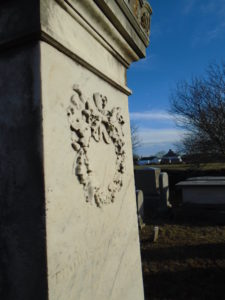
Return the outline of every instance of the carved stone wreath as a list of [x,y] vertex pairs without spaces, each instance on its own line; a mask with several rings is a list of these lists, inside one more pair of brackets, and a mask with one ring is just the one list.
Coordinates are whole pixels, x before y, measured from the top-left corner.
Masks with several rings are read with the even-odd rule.
[[[120,107],[115,107],[111,110],[107,110],[107,97],[95,92],[92,99],[86,98],[78,86],[74,84],[73,89],[74,93],[71,98],[69,107],[67,109],[67,113],[71,134],[71,145],[77,155],[75,161],[75,173],[79,181],[83,186],[85,197],[87,202],[94,203],[100,208],[103,204],[108,204],[114,202],[116,193],[119,192],[123,184],[122,177],[124,172],[125,164],[124,137],[123,128],[124,122]],[[98,143],[103,142],[106,144],[112,144],[116,155],[115,168],[115,172],[113,177],[106,189],[102,187],[94,177],[90,162],[89,151],[91,141]]]

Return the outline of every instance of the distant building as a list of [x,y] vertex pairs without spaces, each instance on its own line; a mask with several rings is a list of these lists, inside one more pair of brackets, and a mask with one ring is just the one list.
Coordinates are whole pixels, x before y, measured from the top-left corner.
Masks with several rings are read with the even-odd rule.
[[174,152],[170,149],[169,149],[168,153],[163,156],[161,160],[161,164],[173,164],[182,163],[182,159],[180,155]]

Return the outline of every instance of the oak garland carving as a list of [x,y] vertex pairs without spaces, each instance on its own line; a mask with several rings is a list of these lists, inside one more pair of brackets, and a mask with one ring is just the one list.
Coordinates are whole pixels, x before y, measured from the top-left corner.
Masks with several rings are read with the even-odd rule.
[[[104,204],[108,204],[114,202],[116,193],[119,192],[123,184],[122,177],[125,167],[124,135],[123,130],[124,122],[120,107],[115,107],[111,110],[107,110],[107,106],[108,98],[98,93],[94,93],[92,99],[86,98],[78,86],[74,84],[73,89],[74,93],[71,98],[69,107],[67,109],[67,113],[71,134],[71,143],[72,147],[76,153],[76,162],[75,173],[80,183],[83,185],[86,201],[90,203],[95,203],[99,208]],[[92,140],[98,143],[102,142],[113,145],[116,157],[115,166],[115,173],[110,184],[107,187],[107,192],[99,185],[93,175],[93,171],[90,165],[90,160],[88,151]]]

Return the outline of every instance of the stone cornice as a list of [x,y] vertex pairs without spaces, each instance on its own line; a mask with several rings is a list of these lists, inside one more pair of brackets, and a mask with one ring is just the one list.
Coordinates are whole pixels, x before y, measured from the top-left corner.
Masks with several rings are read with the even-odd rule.
[[[138,1],[138,9],[134,11],[132,3],[127,0],[84,0],[80,1],[72,0],[33,0],[33,2],[26,0],[22,0],[18,3],[16,0],[12,0],[16,4],[11,6],[9,2],[4,2],[0,15],[0,50],[13,47],[14,45],[23,44],[29,41],[36,41],[41,40],[48,43],[78,62],[114,86],[125,94],[129,95],[130,91],[126,85],[126,70],[132,62],[144,57],[146,52],[146,48],[149,43],[149,30],[151,10],[149,4],[142,0]],[[98,49],[94,56],[90,54],[89,46]],[[76,41],[78,38],[80,42],[79,47]],[[105,65],[100,62],[104,60]]]
[[[146,44],[147,46],[149,42],[150,26],[152,12],[152,8],[147,0],[116,0],[119,4],[126,14],[128,18],[136,29],[139,34],[140,34],[141,38],[143,38],[142,33],[143,30],[145,34],[145,40],[147,37],[148,42]],[[130,17],[127,13],[127,9],[124,7],[127,6],[136,20],[136,25],[135,23]]]
[[[100,7],[111,22],[121,34],[132,48],[136,51],[140,58],[145,56],[145,49],[149,44],[150,25],[152,10],[148,2],[141,0],[134,0],[138,3],[136,7],[129,2],[129,0],[115,0],[111,1],[103,0],[94,0],[95,3]],[[143,43],[145,47],[140,47],[141,43]],[[120,11],[120,14],[117,13]]]

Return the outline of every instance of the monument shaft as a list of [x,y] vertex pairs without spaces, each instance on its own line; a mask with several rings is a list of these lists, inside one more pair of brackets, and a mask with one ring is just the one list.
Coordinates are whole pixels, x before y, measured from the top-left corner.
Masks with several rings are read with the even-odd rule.
[[111,1],[99,0],[92,1],[60,0],[12,1],[3,1],[0,16],[0,84],[1,88],[0,141],[0,181],[1,185],[0,210],[0,255],[0,298],[21,300],[40,299],[60,300],[85,299],[144,299],[136,208],[128,107],[128,96],[130,92],[126,85],[126,70],[132,62],[144,57],[148,41],[151,8],[145,1],[131,1],[115,0]]

